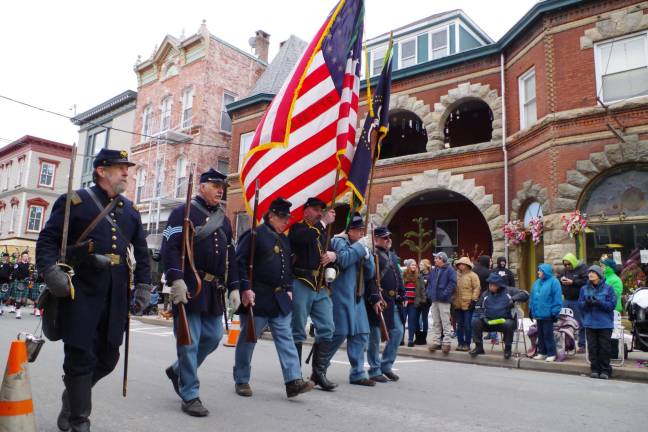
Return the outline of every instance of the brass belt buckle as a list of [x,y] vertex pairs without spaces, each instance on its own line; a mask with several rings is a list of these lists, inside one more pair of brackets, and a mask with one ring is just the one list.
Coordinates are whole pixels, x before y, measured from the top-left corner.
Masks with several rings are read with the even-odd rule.
[[113,253],[109,254],[104,255],[109,258],[112,266],[121,264],[121,256],[116,254],[111,254]]
[[203,281],[204,280],[207,282],[212,282],[215,278],[214,274],[206,273],[206,271],[203,277]]
[[396,294],[396,291],[394,290],[389,290],[388,292],[388,296],[391,298],[395,298]]
[[276,287],[275,289],[274,287],[274,292],[277,293],[283,292],[284,291],[283,287]]

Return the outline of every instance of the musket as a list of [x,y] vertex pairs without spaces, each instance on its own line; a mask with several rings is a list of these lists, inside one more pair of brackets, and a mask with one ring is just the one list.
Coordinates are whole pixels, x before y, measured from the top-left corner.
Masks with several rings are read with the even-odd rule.
[[[253,283],[254,263],[256,248],[256,238],[257,216],[259,196],[259,179],[257,178],[255,182],[255,194],[252,221],[252,227],[250,233],[250,249],[248,269],[248,285],[249,289],[253,289]],[[251,303],[247,306],[248,310],[248,319],[246,331],[246,341],[249,342],[256,343],[257,341],[255,324],[253,307]]]
[[[193,257],[193,235],[195,231],[194,227],[190,219],[191,203],[193,188],[193,174],[194,168],[192,164],[188,180],[184,212],[181,244],[180,257],[180,264],[182,273],[184,274],[185,268],[185,257],[196,279],[196,291],[194,295],[196,297],[200,294],[202,287],[202,282],[195,267]],[[177,307],[178,311],[177,344],[183,346],[192,344],[192,339],[185,308],[184,303],[178,303]],[[187,297],[191,298],[188,292]]]
[[122,388],[122,393],[123,397],[127,397],[128,370],[129,358],[130,325],[130,301],[132,296],[132,292],[131,288],[134,282],[134,276],[133,269],[134,261],[132,253],[132,245],[129,245],[126,258],[129,280],[126,286],[127,312],[127,317],[125,333],[124,360],[124,366]]
[[[369,182],[367,188],[365,204],[366,204],[365,227],[368,227],[369,219],[371,190],[373,182],[375,165],[377,158],[374,154],[371,166]],[[379,297],[379,302],[381,305],[385,304],[382,294],[379,259],[378,253],[374,253],[375,271],[375,281]],[[382,311],[378,315],[382,342],[386,342],[390,339]],[[380,144],[377,132],[374,127],[371,131],[370,136],[371,148],[377,151],[377,146]],[[357,290],[356,294],[358,297],[362,281],[361,279],[357,284],[356,289]],[[375,246],[373,245],[374,233],[372,228],[371,239],[373,248],[375,251]]]
[[[68,240],[70,213],[73,191],[73,182],[75,167],[75,162],[77,151],[77,146],[75,142],[72,147],[72,152],[70,166],[64,212],[60,257],[59,264],[66,264],[67,246]],[[74,285],[70,283],[70,297],[73,301],[75,297]],[[70,278],[72,275],[71,268],[69,268]]]

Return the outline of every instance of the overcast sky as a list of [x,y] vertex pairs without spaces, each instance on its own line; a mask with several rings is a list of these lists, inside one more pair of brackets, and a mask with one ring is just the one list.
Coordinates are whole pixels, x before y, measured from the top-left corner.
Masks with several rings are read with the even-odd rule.
[[[0,10],[0,94],[64,114],[72,115],[74,104],[82,112],[128,89],[138,90],[133,66],[139,54],[146,60],[167,33],[179,37],[184,30],[186,36],[195,34],[204,18],[211,33],[249,52],[248,40],[259,28],[271,34],[270,58],[277,52],[279,43],[293,34],[309,42],[337,0],[265,0],[207,1],[187,0],[173,1],[115,0],[108,2],[66,0],[22,1],[3,1]],[[427,16],[461,7],[492,39],[497,40],[533,6],[535,0],[366,0],[365,36],[370,38]],[[0,146],[27,134],[71,144],[77,137],[77,128],[68,120],[25,107],[0,98]]]

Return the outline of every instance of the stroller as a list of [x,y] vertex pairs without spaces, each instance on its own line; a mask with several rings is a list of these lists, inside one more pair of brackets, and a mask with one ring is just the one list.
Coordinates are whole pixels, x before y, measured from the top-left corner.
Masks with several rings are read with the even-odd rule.
[[632,324],[632,343],[631,348],[646,352],[648,352],[648,287],[643,287],[636,290],[626,303],[626,310],[628,313],[628,317]]
[[[556,361],[563,362],[570,356],[575,355],[576,341],[575,336],[579,328],[579,324],[574,317],[572,309],[568,308],[562,308],[559,314],[558,320],[553,325],[553,334],[556,347]],[[538,347],[537,344],[537,326],[534,324],[530,326],[527,334],[531,342],[531,346],[527,353],[528,358],[536,355]]]

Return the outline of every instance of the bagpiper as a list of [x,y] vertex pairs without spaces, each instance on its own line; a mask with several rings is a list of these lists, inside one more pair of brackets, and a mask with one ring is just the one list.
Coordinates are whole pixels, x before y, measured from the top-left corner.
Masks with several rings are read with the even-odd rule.
[[[133,294],[136,310],[142,310],[150,301],[150,269],[147,245],[140,215],[130,200],[121,195],[127,188],[128,168],[134,165],[125,151],[101,149],[93,161],[93,176],[94,186],[71,193],[70,205],[67,260],[74,270],[70,285],[69,276],[59,264],[65,209],[66,195],[60,196],[53,205],[51,214],[36,243],[36,267],[46,282],[47,290],[59,299],[57,304],[60,333],[64,344],[63,377],[65,389],[62,395],[62,406],[57,423],[62,431],[85,432],[90,430],[91,399],[93,385],[114,370],[120,357],[119,348],[122,343],[128,317],[129,297]],[[135,288],[131,294],[131,278]]]

